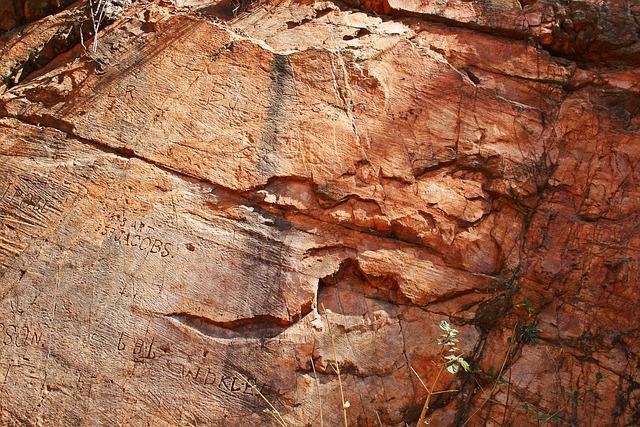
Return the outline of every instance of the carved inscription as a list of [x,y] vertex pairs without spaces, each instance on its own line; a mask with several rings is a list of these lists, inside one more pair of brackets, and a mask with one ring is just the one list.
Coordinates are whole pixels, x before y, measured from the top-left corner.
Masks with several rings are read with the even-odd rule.
[[149,338],[147,337],[143,338],[137,337],[129,337],[123,332],[121,332],[117,344],[117,350],[123,352],[129,352],[133,355],[134,359],[155,359],[156,355],[155,351],[153,349],[155,338],[153,337]]
[[[259,397],[259,394],[268,395],[275,395],[275,391],[266,384],[260,382],[254,378],[244,378],[236,372],[226,370],[213,366],[208,366],[196,364],[188,364],[173,362],[167,359],[165,372],[169,372],[183,381],[189,382],[230,394]],[[156,359],[155,337],[151,336],[140,337],[130,336],[124,332],[120,332],[116,345],[117,351],[131,356],[135,362],[151,361]],[[161,351],[166,352],[167,350],[160,346]]]
[[256,380],[248,377],[246,382],[236,373],[223,372],[215,367],[195,365],[190,366],[180,363],[175,363],[168,361],[167,366],[168,370],[180,376],[183,380],[195,383],[200,385],[218,389],[226,393],[241,394],[255,396],[259,396],[258,391],[264,395],[271,394],[270,390],[266,384],[261,384]]
[[0,190],[0,202],[6,203],[10,206],[15,207],[21,210],[29,209],[35,212],[44,213],[50,204],[50,202],[45,198],[28,189],[18,185],[12,185],[10,182],[4,189]]
[[42,332],[36,328],[26,325],[18,325],[0,322],[0,341],[3,346],[25,347],[30,346],[39,346],[42,338]]
[[129,222],[123,215],[115,214],[110,216],[108,223],[102,233],[102,235],[107,235],[108,238],[122,246],[132,247],[138,249],[146,254],[157,254],[163,258],[172,255],[176,246],[174,243],[167,242],[157,237],[155,228],[140,221]]
[[76,396],[83,396],[91,398],[92,396],[92,391],[93,385],[98,376],[94,374],[86,375],[83,373],[79,373],[78,378],[76,382]]

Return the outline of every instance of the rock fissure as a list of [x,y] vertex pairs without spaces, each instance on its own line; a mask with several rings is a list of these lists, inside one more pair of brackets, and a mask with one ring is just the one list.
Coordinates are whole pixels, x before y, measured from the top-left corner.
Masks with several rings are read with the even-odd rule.
[[100,31],[96,55],[85,56],[73,36],[75,11],[87,5],[81,1],[63,10],[16,10],[1,6],[0,78],[15,82],[0,88],[0,375],[4,375],[2,424],[281,425],[259,393],[267,397],[288,425],[319,425],[342,425],[344,400],[350,426],[415,424],[427,394],[418,377],[429,385],[438,371],[442,319],[458,330],[458,352],[471,363],[471,371],[441,377],[427,415],[431,425],[634,424],[638,419],[638,303],[638,162],[640,139],[638,92],[638,11],[629,2],[557,1],[364,0],[356,2],[289,1],[256,4],[196,0],[138,2]]

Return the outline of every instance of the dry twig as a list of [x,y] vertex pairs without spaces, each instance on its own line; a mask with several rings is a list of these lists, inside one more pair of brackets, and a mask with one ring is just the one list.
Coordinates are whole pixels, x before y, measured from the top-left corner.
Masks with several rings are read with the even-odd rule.
[[244,381],[252,387],[258,394],[267,404],[272,410],[267,412],[271,415],[278,421],[280,425],[284,427],[288,427],[288,425],[280,413],[264,395],[263,395],[258,388],[242,375],[238,373],[238,377]]
[[322,307],[327,323],[332,345],[334,360],[334,365],[333,367],[337,374],[341,398],[343,413],[344,426],[348,427],[348,423],[347,410],[350,405],[348,401],[345,400],[344,392],[339,365],[338,361],[334,335],[333,334],[330,321],[327,314],[328,311],[322,305]]
[[319,402],[320,410],[320,427],[324,427],[323,418],[323,411],[321,394],[320,393],[319,382],[316,371],[315,366],[313,359],[313,357],[311,357],[311,364],[315,379],[317,393]]

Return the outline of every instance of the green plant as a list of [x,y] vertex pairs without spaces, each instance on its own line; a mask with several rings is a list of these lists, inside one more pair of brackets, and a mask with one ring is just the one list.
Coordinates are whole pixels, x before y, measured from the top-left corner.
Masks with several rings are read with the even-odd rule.
[[[491,400],[493,396],[495,391],[498,386],[506,367],[510,357],[512,349],[514,345],[514,339],[511,337],[507,337],[507,342],[509,346],[506,352],[501,366],[491,389],[487,397],[476,409],[467,419],[461,426],[462,427],[466,426],[470,422],[473,417],[481,411],[485,404]],[[518,324],[516,323],[513,328],[514,336]],[[512,384],[508,380],[507,384]]]
[[553,412],[554,413],[544,411],[534,405],[524,402],[522,406],[524,412],[532,417],[538,424],[542,421],[543,425],[548,423],[555,424],[560,423],[561,419],[558,414],[559,411]]
[[515,307],[521,307],[525,309],[529,314],[535,314],[537,310],[532,304],[533,303],[533,299],[528,297],[526,298],[525,298],[517,304],[516,303]]
[[580,390],[576,389],[571,392],[566,392],[567,396],[569,396],[571,399],[572,405],[575,407],[577,407],[580,399]]
[[495,367],[494,366],[490,366],[486,373],[487,376],[490,377],[494,377],[496,373],[495,371]]
[[535,324],[531,324],[522,327],[520,331],[519,336],[521,342],[527,344],[535,343],[538,338],[538,334],[540,331]]
[[422,409],[417,425],[419,427],[428,424],[425,419],[433,394],[439,394],[435,390],[441,375],[445,368],[450,374],[455,374],[461,370],[470,371],[469,363],[465,360],[457,347],[459,340],[457,336],[459,332],[450,326],[449,323],[443,320],[439,325],[443,332],[437,340],[438,345],[442,347],[438,355],[442,359],[437,373],[432,383],[430,388],[427,388],[427,397]]

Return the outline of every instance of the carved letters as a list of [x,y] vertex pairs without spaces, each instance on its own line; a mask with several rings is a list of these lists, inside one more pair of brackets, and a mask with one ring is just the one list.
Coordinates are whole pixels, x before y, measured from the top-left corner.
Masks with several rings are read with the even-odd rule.
[[24,211],[26,208],[36,212],[44,213],[49,205],[50,204],[48,200],[32,191],[25,189],[20,186],[9,183],[4,190],[0,190],[0,201]]
[[7,324],[0,322],[0,341],[3,346],[13,346],[17,347],[36,346],[40,345],[40,343],[42,336],[42,332],[38,331],[34,328],[31,328],[27,325],[20,326],[12,324]]
[[214,367],[197,365],[189,366],[185,364],[169,362],[168,360],[167,367],[169,371],[180,376],[183,380],[188,381],[204,386],[216,388],[226,393],[241,394],[255,396],[259,396],[258,391],[264,395],[269,393],[269,389],[266,384],[259,384],[257,380],[249,378],[245,381],[241,376],[233,372],[224,372]]
[[148,254],[159,254],[160,257],[166,257],[172,255],[176,245],[172,243],[164,241],[156,237],[155,232],[155,228],[140,221],[135,221],[130,224],[123,215],[116,214],[111,216],[108,223],[102,233],[104,235],[108,235],[110,239],[122,246],[134,247]]
[[135,359],[155,359],[156,355],[153,349],[155,338],[153,337],[149,338],[145,337],[145,338],[136,337],[130,338],[123,332],[121,332],[118,340],[117,347],[118,351],[131,352]]
[[[216,389],[228,394],[255,396],[273,394],[271,389],[265,384],[260,384],[256,379],[250,378],[245,379],[235,371],[228,372],[214,366],[190,365],[174,362],[167,360],[166,365],[167,371],[177,376],[182,380],[191,382],[199,385]],[[150,361],[156,359],[156,353],[154,345],[155,337],[144,336],[144,338],[128,336],[125,332],[120,332],[116,347],[118,351],[132,355],[134,361],[139,362],[146,360]]]

